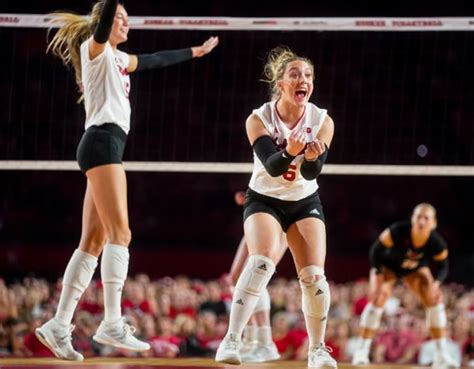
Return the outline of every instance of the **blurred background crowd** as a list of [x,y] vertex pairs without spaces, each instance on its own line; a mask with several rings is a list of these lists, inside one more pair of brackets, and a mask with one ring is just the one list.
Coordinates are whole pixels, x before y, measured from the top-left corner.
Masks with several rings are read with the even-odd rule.
[[[232,289],[228,276],[224,275],[219,279],[206,281],[180,276],[152,280],[145,274],[139,274],[127,281],[122,302],[122,308],[129,321],[137,330],[137,335],[150,343],[152,350],[139,354],[119,350],[97,344],[91,338],[102,318],[103,308],[103,294],[100,280],[95,280],[84,294],[74,317],[73,345],[86,357],[99,356],[184,357],[212,357],[227,328]],[[0,279],[0,357],[47,357],[53,355],[35,338],[34,329],[53,316],[59,297],[61,280],[51,283],[43,279],[29,277],[9,284]],[[400,284],[387,304],[381,328],[373,344],[371,355],[373,364],[384,362],[429,365],[433,359],[434,345],[429,339],[425,323],[425,314],[415,297]],[[307,353],[307,337],[301,309],[300,289],[297,280],[276,277],[270,283],[271,309],[273,338],[283,359],[305,360]],[[334,357],[341,362],[349,362],[355,346],[359,317],[367,301],[368,283],[362,279],[349,283],[339,284],[331,283],[332,298],[325,344],[332,348]],[[463,365],[474,366],[474,290],[459,284],[448,284],[442,288],[448,314],[449,347],[453,356],[462,360]]]

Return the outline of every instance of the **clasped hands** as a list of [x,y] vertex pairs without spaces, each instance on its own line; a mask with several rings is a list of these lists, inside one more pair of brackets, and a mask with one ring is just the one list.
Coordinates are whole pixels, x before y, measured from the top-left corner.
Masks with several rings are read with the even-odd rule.
[[326,148],[324,142],[318,139],[317,138],[310,142],[306,142],[306,137],[305,133],[301,130],[296,130],[291,132],[290,136],[288,138],[288,144],[286,150],[291,156],[296,156],[304,152],[304,156],[305,160],[310,161],[315,161],[319,156],[325,152]]

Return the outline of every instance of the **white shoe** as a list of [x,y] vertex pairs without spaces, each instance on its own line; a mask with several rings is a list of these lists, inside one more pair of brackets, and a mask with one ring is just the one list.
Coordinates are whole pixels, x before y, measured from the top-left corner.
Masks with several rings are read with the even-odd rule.
[[229,336],[226,336],[220,344],[217,350],[215,360],[218,362],[224,362],[230,364],[234,364],[236,365],[241,364],[241,359],[239,351],[240,339],[234,334],[229,334]]
[[322,343],[321,343],[316,346],[310,347],[308,354],[308,367],[310,368],[333,369],[337,369],[337,361],[329,354],[333,351],[331,348],[326,346]]
[[101,322],[96,333],[93,337],[94,341],[103,344],[138,352],[150,350],[150,345],[137,339],[133,334],[135,333],[136,329],[125,322],[123,317],[117,321],[112,323],[104,321]]
[[243,339],[241,344],[240,347],[240,354],[241,356],[250,352],[254,351],[258,346],[258,341],[256,340],[247,340]]
[[440,369],[453,368],[458,368],[460,367],[460,363],[458,362],[447,353],[446,352],[436,351],[435,354],[434,360],[432,364],[432,368]]
[[272,341],[270,345],[259,345],[253,350],[246,353],[242,354],[241,358],[243,363],[260,363],[278,360],[280,359],[280,355],[276,346]]
[[65,360],[76,361],[81,361],[84,359],[83,355],[76,351],[74,349],[71,342],[72,338],[72,332],[76,326],[72,325],[68,325],[64,326],[60,324],[53,318],[35,330],[35,334],[39,341],[49,349],[57,358]]
[[369,354],[368,350],[361,349],[357,349],[354,353],[352,360],[352,364],[355,365],[368,365],[370,362],[369,358]]

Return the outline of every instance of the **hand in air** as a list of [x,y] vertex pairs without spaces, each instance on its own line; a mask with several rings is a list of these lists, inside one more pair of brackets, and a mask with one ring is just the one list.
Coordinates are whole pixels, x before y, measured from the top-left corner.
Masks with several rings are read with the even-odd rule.
[[323,154],[326,149],[324,143],[317,139],[316,140],[309,143],[306,147],[304,154],[305,160],[310,161],[314,161],[322,154]]
[[210,37],[209,39],[204,42],[201,46],[197,46],[193,47],[192,48],[193,57],[201,57],[209,53],[218,45],[219,41],[218,37]]
[[305,134],[300,130],[296,130],[291,132],[290,136],[288,138],[288,144],[286,148],[286,150],[289,154],[293,156],[297,156],[305,147],[306,144],[305,139]]

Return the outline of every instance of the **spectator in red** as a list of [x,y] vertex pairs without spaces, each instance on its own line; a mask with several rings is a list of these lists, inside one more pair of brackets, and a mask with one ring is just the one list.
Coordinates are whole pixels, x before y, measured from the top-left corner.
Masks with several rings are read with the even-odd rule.
[[180,340],[174,335],[172,321],[168,318],[161,318],[158,322],[158,330],[155,321],[151,315],[144,315],[142,319],[143,333],[151,347],[151,354],[155,357],[175,358],[179,353],[179,346]]
[[295,354],[295,348],[292,344],[292,341],[289,335],[290,328],[289,323],[289,318],[286,312],[281,311],[275,314],[272,319],[272,337],[275,344],[280,354],[280,359],[283,360],[293,359]]
[[169,313],[169,317],[173,319],[177,317],[178,315],[183,314],[187,315],[195,319],[197,314],[196,313],[196,309],[193,305],[193,298],[191,295],[191,290],[187,288],[181,287],[177,284],[173,289],[171,296],[171,305]]
[[215,313],[209,310],[206,310],[198,314],[196,334],[200,343],[203,348],[207,348],[215,351],[221,342],[224,335],[218,335],[216,331],[217,317]]
[[288,334],[289,339],[291,344],[295,351],[293,358],[298,359],[305,360],[307,353],[306,354],[307,347],[304,346],[307,342],[308,333],[307,333],[305,320],[303,314],[299,314],[295,324],[290,330]]
[[101,283],[97,282],[93,282],[90,287],[86,289],[79,303],[78,307],[78,311],[84,311],[90,313],[91,315],[101,317],[103,313],[103,296],[102,287]]
[[403,314],[388,319],[391,328],[381,332],[375,343],[373,356],[373,363],[379,363],[390,362],[400,364],[416,363],[416,355],[422,341],[421,337],[412,329],[413,321],[413,317],[407,314]]
[[122,302],[122,308],[125,314],[129,314],[133,312],[139,315],[148,314],[156,316],[157,311],[153,308],[157,305],[148,300],[145,295],[145,290],[144,286],[132,280],[130,280],[125,283],[124,290],[124,298]]
[[212,281],[207,283],[205,290],[207,295],[207,299],[200,305],[199,310],[200,312],[209,311],[214,312],[215,316],[219,317],[227,314],[227,304],[223,301],[222,297],[221,288],[217,282]]

